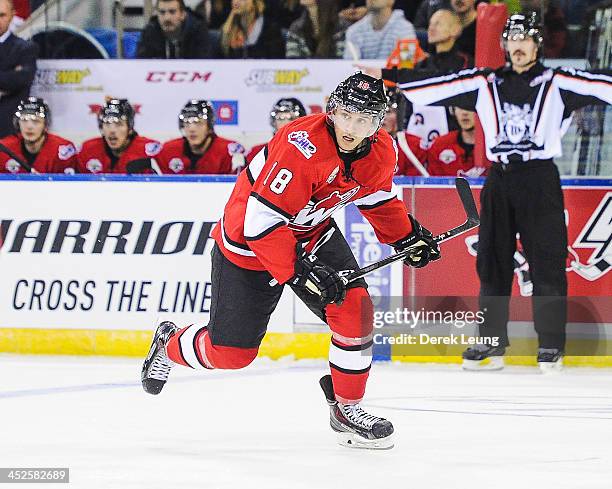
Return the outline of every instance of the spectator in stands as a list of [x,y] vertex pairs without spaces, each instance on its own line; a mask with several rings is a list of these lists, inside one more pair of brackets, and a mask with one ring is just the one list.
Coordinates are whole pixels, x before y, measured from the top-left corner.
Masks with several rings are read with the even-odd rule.
[[458,50],[473,57],[475,56],[476,38],[476,23],[477,19],[476,0],[451,0],[451,6],[453,11],[458,15],[462,28],[462,32],[459,38],[457,39],[456,44]]
[[340,18],[344,21],[349,25],[353,24],[358,21],[362,19],[367,13],[367,8],[365,4],[365,0],[342,0],[341,7],[339,14]]
[[0,0],[0,138],[13,133],[14,129],[12,121],[13,116],[20,101],[27,99],[36,71],[37,46],[32,42],[21,39],[11,33],[9,29],[14,13],[13,0]]
[[0,139],[0,173],[60,173],[73,174],[78,164],[77,151],[73,143],[61,137],[49,132],[51,117],[50,109],[42,98],[29,97],[26,101],[21,101],[14,115],[13,121],[17,134]]
[[211,50],[207,26],[203,20],[185,6],[184,0],[157,0],[156,15],[152,17],[144,29],[137,48],[137,58],[162,59],[199,59],[210,58]]
[[115,173],[124,174],[147,173],[161,173],[155,158],[161,150],[161,144],[157,141],[138,135],[134,128],[135,111],[127,99],[109,98],[98,114],[98,124],[102,137],[91,139],[83,143],[79,156],[78,173]]
[[225,57],[233,59],[240,58],[264,58],[279,59],[285,57],[285,43],[279,26],[264,13],[265,7],[265,0],[232,0],[232,10],[222,29],[221,44]]
[[231,0],[203,0],[198,3],[194,10],[199,15],[206,20],[209,29],[219,30],[231,12]]
[[183,137],[166,142],[158,158],[160,168],[163,173],[176,174],[236,174],[245,166],[245,150],[243,146],[236,142],[218,136],[214,131],[214,108],[208,100],[190,100],[182,109],[178,117],[178,124]]
[[346,33],[346,45],[344,55],[344,59],[386,59],[394,49],[398,40],[412,38],[416,38],[416,34],[412,24],[405,19],[402,9],[393,10],[394,0],[367,0],[368,15],[349,27]]
[[443,8],[447,9],[451,9],[450,0],[423,0],[418,8],[414,18],[414,25],[416,29],[427,29],[432,15],[438,10]]
[[[306,110],[301,101],[296,98],[280,98],[273,106],[270,112],[270,124],[273,131],[273,135],[284,126],[298,118],[306,115]],[[265,147],[267,143],[263,143],[252,147],[246,157],[247,163],[250,163],[255,156]]]
[[547,58],[558,58],[563,55],[567,44],[568,30],[563,10],[556,4],[548,0],[520,0],[521,6],[524,12],[536,11],[543,20],[543,55]]
[[453,111],[460,129],[438,137],[434,140],[427,153],[428,170],[431,176],[459,176],[478,177],[485,173],[485,167],[475,167],[474,162],[475,120],[475,113],[455,107]]
[[[395,175],[412,176],[423,176],[424,165],[426,164],[426,153],[425,149],[421,147],[421,142],[419,137],[407,133],[401,129],[399,121],[404,119],[403,110],[404,101],[402,96],[394,92],[389,97],[390,101],[383,122],[382,128],[386,131],[396,140],[398,152],[398,157]],[[417,164],[415,167],[415,159]]]
[[277,24],[282,29],[289,29],[292,23],[296,21],[302,14],[303,10],[302,4],[300,0],[266,0],[266,8],[270,17],[270,20]]
[[286,53],[286,58],[342,58],[344,51],[344,38],[347,25],[346,21],[341,21],[338,15],[338,0],[299,0],[304,8],[301,17],[292,24],[287,34]]
[[446,9],[439,9],[431,16],[427,33],[428,43],[429,47],[432,52],[427,58],[416,65],[416,69],[428,70],[434,72],[445,73],[455,71],[474,66],[474,61],[472,56],[458,51],[456,44],[457,39],[461,36],[462,28],[459,18],[452,10]]

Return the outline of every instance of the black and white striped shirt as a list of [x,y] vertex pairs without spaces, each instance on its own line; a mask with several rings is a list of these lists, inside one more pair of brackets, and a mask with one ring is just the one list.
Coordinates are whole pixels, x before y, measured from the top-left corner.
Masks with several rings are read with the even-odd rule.
[[422,74],[400,69],[398,86],[413,104],[455,106],[477,112],[484,131],[487,158],[494,162],[527,161],[537,159],[550,159],[562,155],[561,138],[569,126],[573,110],[592,104],[612,104],[612,72],[604,71],[596,73],[567,68],[548,69],[539,62],[521,75],[507,67],[496,70],[486,69],[470,69],[443,76],[422,79]]

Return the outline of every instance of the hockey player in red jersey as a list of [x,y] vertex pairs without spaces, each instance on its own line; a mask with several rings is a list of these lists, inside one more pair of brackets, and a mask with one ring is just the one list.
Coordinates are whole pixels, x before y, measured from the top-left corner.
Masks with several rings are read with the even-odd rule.
[[[297,119],[306,115],[306,110],[301,102],[296,98],[280,98],[273,106],[270,112],[270,123],[274,136],[277,131],[289,123]],[[267,143],[262,143],[251,148],[246,158],[247,164],[251,162],[256,155],[265,147]]]
[[[383,122],[383,129],[389,133],[396,141],[398,148],[398,158],[396,171],[395,175],[406,176],[423,176],[426,171],[424,167],[426,160],[426,151],[422,148],[420,138],[401,130],[404,118],[404,102],[403,97],[392,90],[389,94],[389,102]],[[418,162],[418,166],[414,165]]]
[[107,99],[107,101],[98,114],[98,125],[102,136],[83,142],[79,158],[80,162],[78,172],[83,173],[107,173],[130,174],[142,173],[146,174],[161,173],[155,158],[161,150],[161,144],[157,141],[138,135],[134,128],[135,111],[127,99]]
[[51,113],[49,108],[42,98],[30,97],[26,100],[21,101],[14,116],[13,121],[17,134],[8,136],[0,140],[0,144],[10,151],[12,155],[0,149],[0,173],[60,173],[73,174],[77,165],[77,151],[73,143],[59,136],[49,132]]
[[179,115],[178,120],[179,128],[183,137],[166,142],[157,160],[163,173],[176,174],[236,174],[245,166],[245,149],[241,144],[218,136],[214,131],[214,110],[212,104],[206,100],[191,100],[184,106]]
[[328,324],[332,332],[329,356],[331,375],[324,376],[320,382],[330,408],[330,425],[338,434],[340,443],[348,447],[391,448],[393,427],[389,421],[367,413],[359,404],[363,397],[372,359],[373,306],[363,279],[349,283],[337,272],[359,268],[349,246],[332,218],[334,212],[353,202],[372,225],[379,240],[399,250],[416,245],[416,252],[405,260],[407,265],[421,267],[440,256],[438,247],[431,234],[410,215],[395,193],[392,182],[397,156],[393,140],[381,127],[387,103],[382,82],[359,72],[341,83],[330,96],[326,114],[315,114],[300,118],[282,128],[239,176],[223,215],[212,234],[216,242],[212,254],[212,298],[210,320],[207,326],[196,324],[180,329],[170,321],[162,322],[158,327],[142,371],[143,389],[150,394],[158,394],[166,382],[172,365],[176,364],[199,369],[236,369],[245,367],[255,359],[270,317],[278,302],[284,285],[288,285],[316,315]]
[[435,139],[427,152],[428,170],[431,176],[450,176],[479,177],[485,173],[486,168],[475,166],[473,153],[475,137],[475,113],[455,106],[453,113],[461,129],[450,132]]

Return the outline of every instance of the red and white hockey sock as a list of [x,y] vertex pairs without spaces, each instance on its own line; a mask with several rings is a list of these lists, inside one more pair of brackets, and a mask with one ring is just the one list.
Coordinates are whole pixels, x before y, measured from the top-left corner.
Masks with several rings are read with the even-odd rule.
[[348,290],[345,300],[342,305],[338,306],[334,304],[327,306],[326,311],[327,321],[333,333],[329,353],[329,360],[335,396],[338,401],[344,404],[356,404],[363,398],[372,360],[372,342],[373,306],[366,289],[359,287]]
[[167,355],[173,362],[196,369],[239,369],[245,367],[253,361],[257,355],[259,348],[247,348],[213,345],[207,327],[199,325],[191,325],[180,330],[171,337],[166,347]]

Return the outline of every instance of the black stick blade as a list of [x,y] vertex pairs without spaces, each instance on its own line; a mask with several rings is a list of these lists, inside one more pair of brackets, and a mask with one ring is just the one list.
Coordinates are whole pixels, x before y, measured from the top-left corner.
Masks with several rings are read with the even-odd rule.
[[466,213],[468,222],[472,225],[479,225],[480,221],[479,216],[472,192],[468,182],[465,178],[460,177],[455,179],[456,188]]

